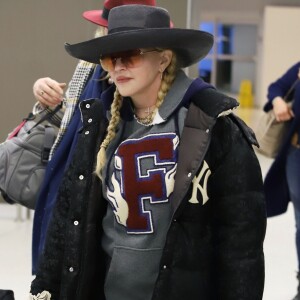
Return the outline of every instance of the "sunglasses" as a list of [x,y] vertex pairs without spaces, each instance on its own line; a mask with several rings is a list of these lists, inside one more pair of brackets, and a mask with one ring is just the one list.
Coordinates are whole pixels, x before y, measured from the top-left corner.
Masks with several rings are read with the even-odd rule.
[[142,63],[144,54],[152,52],[160,52],[163,50],[155,49],[149,50],[133,49],[135,50],[130,50],[101,56],[100,61],[101,66],[104,70],[109,72],[114,70],[117,60],[120,59],[121,63],[127,68],[132,68],[137,67]]

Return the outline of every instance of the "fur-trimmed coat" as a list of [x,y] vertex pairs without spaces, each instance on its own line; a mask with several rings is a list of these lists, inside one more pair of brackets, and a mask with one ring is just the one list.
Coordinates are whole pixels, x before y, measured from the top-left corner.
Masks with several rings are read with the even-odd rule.
[[[251,130],[239,119],[231,114],[225,115],[238,105],[235,100],[225,96],[212,89],[195,90],[191,97],[188,113],[180,142],[178,164],[174,191],[172,195],[173,220],[169,228],[160,264],[160,269],[151,300],[201,299],[205,300],[262,300],[264,285],[264,264],[263,243],[266,226],[266,219],[261,170],[252,146],[256,141]],[[105,299],[103,292],[105,266],[100,244],[101,234],[101,222],[106,210],[106,203],[102,196],[100,180],[92,174],[98,147],[105,134],[107,123],[104,119],[105,112],[103,101],[87,100],[81,103],[81,108],[84,127],[81,132],[73,161],[64,177],[48,234],[45,251],[41,259],[35,280],[32,282],[31,291],[33,295],[44,292],[44,296],[51,294],[51,300],[67,300]],[[207,198],[201,188],[196,192],[200,194],[197,204],[188,202],[194,186],[193,181],[195,177],[200,178],[196,183],[206,187]],[[201,171],[206,174],[203,179],[200,175]]]

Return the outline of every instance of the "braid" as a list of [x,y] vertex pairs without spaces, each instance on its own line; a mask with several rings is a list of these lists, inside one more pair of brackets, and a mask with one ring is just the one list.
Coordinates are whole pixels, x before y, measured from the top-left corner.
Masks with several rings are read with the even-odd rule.
[[116,134],[116,128],[120,120],[120,110],[122,103],[122,98],[117,88],[114,94],[114,100],[111,107],[111,118],[107,129],[107,133],[106,136],[101,145],[97,157],[97,163],[95,172],[101,179],[101,171],[106,161],[106,150],[109,144],[114,138]]
[[158,95],[156,104],[156,108],[159,108],[161,105],[173,82],[176,76],[176,74],[177,68],[176,70],[177,61],[175,53],[173,52],[172,60],[171,61],[169,65],[164,72],[160,88],[158,92]]

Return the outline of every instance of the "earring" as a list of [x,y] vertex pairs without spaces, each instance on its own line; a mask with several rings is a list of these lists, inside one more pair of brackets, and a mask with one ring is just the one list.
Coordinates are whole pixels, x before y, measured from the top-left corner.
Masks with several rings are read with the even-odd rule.
[[163,78],[164,70],[159,70],[160,74],[160,78],[162,81]]

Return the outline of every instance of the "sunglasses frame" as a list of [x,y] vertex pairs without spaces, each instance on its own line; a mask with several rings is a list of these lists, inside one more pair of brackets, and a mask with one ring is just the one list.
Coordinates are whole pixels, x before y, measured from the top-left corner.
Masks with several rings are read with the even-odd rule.
[[147,53],[156,52],[161,52],[164,50],[160,49],[145,50],[137,49],[132,49],[134,50],[123,51],[101,56],[100,61],[101,66],[104,70],[109,72],[114,70],[116,63],[118,59],[121,59],[122,64],[123,64],[128,68],[132,68],[136,67],[140,65],[141,61],[140,57],[145,54]]

